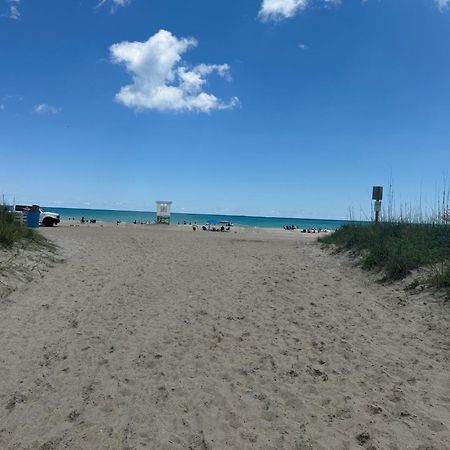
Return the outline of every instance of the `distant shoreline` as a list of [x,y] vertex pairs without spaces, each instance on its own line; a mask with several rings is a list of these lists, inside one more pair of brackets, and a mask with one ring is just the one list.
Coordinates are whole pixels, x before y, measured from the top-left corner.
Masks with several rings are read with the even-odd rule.
[[[286,225],[309,229],[316,228],[323,228],[335,230],[347,223],[352,223],[346,220],[299,218],[267,217],[263,216],[245,216],[220,214],[172,213],[171,224],[193,224],[202,225],[211,219],[227,220],[237,226],[248,228],[282,228]],[[133,223],[135,219],[138,222],[151,222],[155,220],[156,216],[155,212],[112,210],[107,210],[83,208],[63,208],[45,207],[46,210],[60,213],[62,221],[71,219],[80,220],[82,216],[86,219],[93,219],[104,222],[119,222]]]
[[[301,220],[309,220],[332,221],[342,221],[346,222],[349,220],[345,219],[319,218],[303,217],[296,217],[274,216],[261,216],[241,214],[233,214],[205,213],[183,212],[172,211],[172,214],[180,215],[197,216],[226,217],[258,218],[269,219]],[[156,214],[156,211],[128,210],[124,210],[118,209],[118,210],[98,208],[84,208],[66,207],[48,206],[44,206],[45,209],[49,211],[52,210],[58,210],[97,211],[126,213],[152,214]]]

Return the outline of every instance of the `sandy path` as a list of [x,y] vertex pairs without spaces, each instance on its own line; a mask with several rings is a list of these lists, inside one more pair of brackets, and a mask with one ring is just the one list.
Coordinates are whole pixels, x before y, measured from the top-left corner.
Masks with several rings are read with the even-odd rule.
[[132,226],[128,227],[61,227],[44,232],[61,245],[66,261],[51,269],[42,280],[32,282],[0,303],[0,449],[338,449],[450,449],[450,372],[448,319],[450,308],[441,302],[369,282],[366,276],[349,266],[344,257],[329,257],[312,239],[298,234],[250,231],[226,234]]

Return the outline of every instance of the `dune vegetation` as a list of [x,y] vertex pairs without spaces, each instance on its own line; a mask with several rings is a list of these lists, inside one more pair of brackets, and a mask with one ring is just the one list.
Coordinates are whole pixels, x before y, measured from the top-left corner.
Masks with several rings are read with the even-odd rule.
[[378,270],[382,272],[385,280],[397,280],[406,277],[412,270],[424,267],[428,268],[427,275],[425,279],[415,281],[413,285],[424,284],[448,289],[450,294],[450,228],[449,224],[394,222],[384,222],[380,223],[356,224],[345,225],[334,233],[320,240],[325,244],[334,244],[338,249],[356,252],[360,255],[363,268],[369,270]]
[[17,221],[13,213],[9,211],[6,207],[0,205],[0,248],[6,248],[11,247],[15,244],[27,245],[32,244],[42,246],[48,246],[49,244],[45,238],[34,230],[26,227]]

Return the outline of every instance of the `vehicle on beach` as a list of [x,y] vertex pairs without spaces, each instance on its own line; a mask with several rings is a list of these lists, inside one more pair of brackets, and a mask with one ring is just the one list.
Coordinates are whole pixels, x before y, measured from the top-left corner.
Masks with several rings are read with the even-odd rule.
[[[59,223],[60,223],[60,215],[56,213],[45,211],[42,207],[38,207],[40,215],[39,220],[39,225],[46,227],[51,227]],[[32,205],[15,205],[13,209],[13,213],[21,213],[26,212],[32,210]]]

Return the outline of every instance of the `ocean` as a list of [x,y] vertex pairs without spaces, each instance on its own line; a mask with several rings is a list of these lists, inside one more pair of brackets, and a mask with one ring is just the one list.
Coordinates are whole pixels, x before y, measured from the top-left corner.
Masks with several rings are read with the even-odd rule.
[[[171,224],[179,224],[187,223],[203,225],[209,220],[214,220],[219,221],[224,220],[229,221],[235,225],[243,227],[278,228],[282,228],[286,225],[292,225],[307,229],[318,228],[334,230],[349,222],[344,220],[313,219],[299,218],[263,217],[244,216],[203,214],[172,213],[171,218]],[[64,208],[47,207],[46,210],[60,214],[62,220],[74,219],[79,221],[83,216],[86,220],[95,219],[98,221],[111,222],[117,221],[131,223],[135,220],[138,222],[150,223],[156,220],[156,212],[131,211],[88,209]]]

